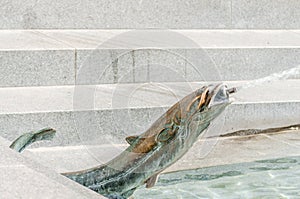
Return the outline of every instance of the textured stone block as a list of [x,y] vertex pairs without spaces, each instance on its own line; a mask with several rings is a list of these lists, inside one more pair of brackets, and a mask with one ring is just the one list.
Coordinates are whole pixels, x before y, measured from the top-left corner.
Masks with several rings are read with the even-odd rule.
[[300,33],[296,30],[291,31],[285,30],[199,30],[178,30],[174,31],[150,30],[144,31],[108,30],[41,30],[37,31],[3,30],[0,34],[0,61],[1,67],[0,86],[47,86],[51,85],[88,84],[163,82],[212,81],[245,80],[259,78],[294,67],[300,64],[299,57]]
[[169,0],[162,2],[157,0],[145,1],[122,1],[124,2],[103,0],[99,1],[77,0],[71,2],[54,0],[50,3],[44,0],[37,2],[33,0],[25,2],[4,0],[1,3],[0,11],[2,14],[0,18],[0,29],[103,29],[107,28],[116,29],[154,28],[171,29],[257,29],[300,29],[299,16],[298,12],[300,4],[298,0],[290,0],[286,1],[274,0],[272,2],[265,0],[262,1],[256,0],[249,1],[245,0],[215,0],[211,1],[205,0],[200,1],[190,0],[183,2],[178,0],[174,1]]
[[2,13],[0,20],[0,27],[3,29],[72,29],[123,28],[227,28],[230,24],[230,0],[220,1],[221,0],[210,1],[200,1],[190,0],[183,2],[179,0],[173,1],[168,0],[163,2],[156,0],[147,1],[127,0],[122,2],[105,0],[97,1],[79,0],[71,1],[61,1],[57,0],[50,2],[44,0],[38,2],[31,0],[25,3],[21,1],[10,1],[6,0],[1,2],[0,12]]
[[[218,71],[218,77],[217,77],[219,81],[226,80],[231,81],[248,80],[252,80],[261,78],[266,77],[274,73],[281,73],[282,71],[291,69],[300,65],[300,50],[296,48],[295,49],[285,48],[242,48],[240,49],[211,49],[207,50],[208,55],[215,64],[214,68]],[[293,73],[295,74],[291,74],[289,78],[293,78],[295,79],[300,78],[299,74]],[[216,80],[209,75],[206,76],[207,80]]]
[[35,51],[26,50],[22,51],[0,51],[0,87],[13,86],[39,86],[41,85],[46,86],[55,85],[74,84],[74,78],[75,74],[74,67],[75,66],[74,59],[74,51],[62,50],[55,50]]
[[244,0],[232,0],[232,28],[245,29],[299,29],[300,25],[300,16],[299,12],[300,6],[300,2],[296,0],[289,0],[285,1],[277,0],[270,1],[266,0],[250,0],[252,1]]

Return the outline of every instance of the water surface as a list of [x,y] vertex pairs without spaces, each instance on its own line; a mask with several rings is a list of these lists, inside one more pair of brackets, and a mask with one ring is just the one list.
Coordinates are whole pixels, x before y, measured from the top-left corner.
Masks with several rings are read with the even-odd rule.
[[177,172],[161,175],[159,180],[155,187],[151,188],[152,189],[141,188],[136,191],[134,195],[134,199],[158,199],[156,198],[164,199],[185,198],[183,199],[202,198],[245,198],[258,199],[289,198],[300,198],[300,157],[288,157],[284,158],[259,161],[248,163],[234,164],[230,165],[213,167],[191,170]]

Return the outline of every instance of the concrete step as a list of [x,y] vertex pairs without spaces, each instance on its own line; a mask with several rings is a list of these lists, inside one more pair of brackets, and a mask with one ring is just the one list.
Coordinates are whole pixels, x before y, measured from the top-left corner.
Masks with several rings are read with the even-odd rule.
[[28,155],[22,155],[15,152],[9,148],[8,142],[4,139],[0,137],[0,165],[1,183],[0,192],[1,198],[30,198],[34,199],[45,198],[60,198],[65,199],[78,198],[104,198],[104,197],[62,176],[57,173],[48,165],[42,165],[37,162],[32,160]]
[[[133,31],[129,30],[1,30],[0,34],[0,87],[21,86],[46,86],[86,84],[121,83],[152,82],[212,81],[231,81],[255,79],[298,66],[300,62],[300,30],[178,30],[174,31],[146,30]],[[299,75],[290,78],[300,78]]]
[[76,0],[71,2],[66,0],[60,1],[57,0],[49,2],[44,0],[36,2],[32,0],[26,2],[5,0],[1,2],[0,11],[2,14],[0,17],[0,29],[73,29],[117,28],[170,28],[174,29],[189,28],[228,28],[275,29],[296,29],[300,27],[299,17],[298,12],[300,5],[299,1],[295,0],[284,1],[280,0],[266,1],[253,0],[249,1],[243,0],[234,0],[212,1],[207,0],[197,1],[193,0],[181,1],[168,0],[163,2],[155,0],[147,1],[133,0],[121,1],[123,2],[104,0],[97,1],[85,0]]
[[[265,134],[246,136],[237,136],[224,138],[200,138],[185,156],[165,171],[166,172],[171,172],[181,170],[200,168],[215,166],[238,163],[251,162],[261,160],[294,156],[299,156],[300,154],[299,148],[300,148],[299,140],[300,136],[300,129],[271,134]],[[64,172],[75,171],[82,170],[98,166],[107,162],[115,157],[129,145],[124,144],[122,145],[104,145],[100,146],[94,145],[69,146],[63,147],[45,147],[29,149],[23,153],[40,163],[49,166],[59,173]]]
[[[158,83],[136,84],[115,84],[80,86],[34,87],[10,88],[0,88],[0,95],[0,135],[11,141],[26,132],[47,127],[51,127],[57,129],[57,134],[54,140],[34,146],[55,146],[78,145],[125,144],[125,136],[139,134],[145,130],[163,113],[173,104],[183,97],[202,85],[207,83],[200,82],[196,83],[182,82],[184,83]],[[236,130],[252,128],[268,128],[299,123],[300,113],[300,80],[288,80],[284,81],[265,82],[260,86],[245,88],[232,96],[237,99],[226,110],[223,116],[218,117],[215,123],[215,127],[208,135],[222,134]],[[236,86],[248,84],[250,82],[228,82],[228,86]]]

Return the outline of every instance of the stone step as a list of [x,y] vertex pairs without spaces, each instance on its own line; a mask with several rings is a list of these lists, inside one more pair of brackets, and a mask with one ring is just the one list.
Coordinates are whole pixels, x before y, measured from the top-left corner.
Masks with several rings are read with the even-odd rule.
[[[175,30],[171,31],[151,30],[32,30],[0,30],[0,87],[23,86],[47,86],[89,84],[120,83],[165,82],[200,81],[232,81],[256,79],[300,65],[300,30]],[[290,78],[300,78],[299,75]]]
[[77,199],[86,198],[104,198],[104,197],[78,184],[55,172],[55,168],[40,164],[32,159],[29,155],[22,155],[10,149],[7,141],[0,137],[0,156],[1,160],[0,165],[1,183],[0,192],[1,198],[30,198],[34,199],[45,198],[60,198],[64,199],[79,198]]
[[[300,155],[299,147],[300,129],[271,134],[265,134],[246,136],[242,136],[222,138],[200,138],[188,152],[188,153],[177,162],[164,172],[171,172],[175,171],[216,166],[229,164],[249,162],[262,160]],[[112,159],[123,151],[129,145],[125,144],[120,145],[86,145],[76,146],[54,147],[44,147],[25,150],[24,154],[42,164],[50,167],[59,173],[66,172],[83,170],[101,165]]]
[[[129,135],[135,135],[143,132],[163,113],[173,104],[183,97],[202,85],[209,83],[197,82],[193,83],[184,82],[180,83],[114,84],[79,86],[35,87],[0,88],[0,136],[12,141],[22,134],[29,131],[47,127],[51,127],[57,129],[57,136],[52,140],[35,146],[54,146],[77,145],[125,144],[124,138]],[[211,135],[222,134],[242,129],[255,128],[268,128],[295,124],[299,123],[300,113],[300,80],[288,80],[284,81],[265,82],[259,86],[241,89],[234,95],[235,101],[225,110],[224,114],[216,119],[213,130],[207,134]],[[250,82],[227,82],[229,86],[235,86],[248,85]]]
[[20,1],[11,1],[5,0],[1,2],[0,11],[0,29],[7,29],[97,29],[112,28],[116,29],[123,28],[167,28],[178,29],[187,28],[191,29],[200,28],[214,28],[218,29],[223,28],[276,29],[296,29],[300,27],[299,17],[298,12],[300,5],[299,1],[295,0],[285,1],[280,0],[266,1],[253,0],[249,1],[243,0],[233,0],[213,1],[205,0],[199,1],[191,0],[183,1],[175,0],[170,0],[162,2],[157,0],[145,1],[138,0],[116,1],[102,0],[98,1],[82,0],[69,1],[65,0],[61,1],[56,0],[49,2],[44,0],[37,2],[33,0],[24,2]]

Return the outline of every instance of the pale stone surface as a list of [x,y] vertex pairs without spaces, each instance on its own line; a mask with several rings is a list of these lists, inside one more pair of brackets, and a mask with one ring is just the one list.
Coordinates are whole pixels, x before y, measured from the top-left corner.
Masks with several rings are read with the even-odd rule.
[[[178,82],[174,83],[170,82],[125,84],[110,84],[98,85],[76,86],[30,87],[0,88],[0,114],[25,113],[45,113],[70,111],[106,110],[136,108],[148,108],[167,107],[175,103],[183,97],[204,85],[222,83],[218,81],[216,82]],[[255,81],[223,81],[229,87],[236,87],[241,89],[236,93],[231,96],[236,99],[234,104],[268,103],[279,102],[284,103],[300,101],[300,93],[296,91],[300,90],[300,80],[276,80],[274,81],[268,81],[259,83]]]
[[34,161],[28,156],[24,156],[10,149],[7,141],[0,137],[0,165],[1,183],[0,192],[2,198],[65,198],[63,199],[72,198],[105,198],[100,195],[62,176],[55,172],[47,165],[44,166]]
[[230,0],[218,1],[218,3],[211,2],[206,0],[202,1],[189,0],[183,2],[179,0],[162,2],[157,0],[145,1],[136,0],[116,1],[103,0],[99,1],[80,0],[68,1],[61,1],[57,0],[49,2],[44,0],[38,1],[31,0],[26,2],[18,1],[13,2],[5,0],[1,2],[1,9],[0,28],[5,29],[70,29],[87,28],[91,29],[104,28],[224,28],[230,26]]
[[[145,50],[108,50],[78,51],[77,56],[79,70],[77,74],[76,84],[122,83],[149,82],[169,82],[202,81],[221,81],[250,80],[264,77],[273,73],[277,73],[300,65],[300,61],[299,56],[300,52],[298,48],[242,48],[230,49],[214,48],[212,49],[195,49]],[[297,75],[290,78],[299,78],[300,76]]]
[[57,51],[56,50],[34,51],[26,51],[28,50],[20,51],[0,51],[0,87],[17,86],[26,86],[53,85],[74,84],[75,71],[74,68],[74,51],[61,50]]
[[[183,97],[197,88],[201,87],[202,83],[167,83],[163,84],[159,83],[152,83],[150,84],[137,84],[103,85],[83,87],[74,94],[74,86],[61,87],[27,88],[4,88],[0,89],[0,95],[5,97],[0,97],[0,106],[2,111],[0,115],[0,126],[2,126],[1,135],[11,141],[23,133],[34,130],[47,127],[51,127],[57,129],[57,135],[54,140],[43,144],[50,146],[76,145],[87,144],[95,145],[111,143],[120,144],[124,143],[124,136],[139,134],[145,130],[163,113],[173,104]],[[242,90],[232,96],[236,101],[228,107],[221,119],[222,128],[216,133],[223,133],[246,128],[258,128],[278,126],[299,123],[300,113],[299,104],[300,100],[299,91],[299,80],[290,80],[286,81],[279,81],[255,87]],[[240,85],[248,82],[229,82],[229,86],[236,85]],[[38,98],[37,94],[43,96]]]
[[76,84],[88,84],[111,83],[124,83],[147,82],[182,82],[186,81],[186,65],[187,59],[185,55],[185,50],[177,49],[168,50],[160,49],[142,49],[132,50],[128,49],[118,50],[108,50],[99,49],[91,51],[85,50],[77,50],[77,67],[78,65]]
[[127,146],[127,144],[121,145],[112,145],[109,144],[100,146],[93,145],[86,145],[63,147],[43,147],[32,149],[28,149],[23,152],[26,156],[30,157],[34,160],[44,165],[48,165],[49,167],[54,169],[55,171],[59,173],[75,171],[84,170],[93,167],[98,166],[107,162],[123,151]]
[[50,38],[52,37],[46,36],[41,31],[31,30],[1,30],[0,33],[0,47],[1,51],[18,50],[23,50],[21,51],[30,50],[64,50],[71,49],[68,45],[56,40],[55,38]]
[[0,28],[5,29],[100,29],[111,28],[115,29],[120,28],[162,28],[181,29],[185,28],[192,29],[217,29],[224,28],[228,29],[232,28],[251,29],[297,29],[300,27],[299,20],[299,13],[300,3],[296,0],[283,1],[279,0],[268,1],[254,0],[250,1],[242,0],[235,0],[213,1],[205,0],[199,1],[193,0],[181,1],[177,0],[161,2],[157,0],[143,1],[138,0],[114,1],[103,0],[97,1],[79,0],[75,0],[71,2],[65,0],[61,1],[57,0],[49,2],[44,0],[40,1],[31,0],[27,2],[3,0],[0,7],[1,16],[0,21]]
[[131,31],[127,30],[6,30],[1,30],[0,35],[0,66],[0,86],[38,86],[82,84],[151,82],[206,81],[242,80],[255,79],[275,72],[294,67],[300,64],[299,56],[300,32],[296,30],[201,30],[178,30],[174,31],[148,30]]
[[[191,169],[214,166],[229,164],[255,161],[260,160],[277,158],[291,156],[299,156],[300,154],[299,150],[300,145],[298,141],[300,134],[299,129],[285,132],[273,134],[263,134],[259,135],[243,136],[220,138],[200,138],[185,156],[165,171],[166,172],[170,172],[180,170]],[[125,145],[111,145],[95,146],[87,145],[79,146],[42,148],[30,149],[24,153],[43,164],[48,165],[58,172],[63,172],[80,170],[98,166],[112,159],[129,145],[123,144]]]
[[74,57],[75,51],[62,42],[50,38],[37,31],[12,30],[2,30],[0,33],[0,86],[28,86],[51,85],[74,84],[75,71],[74,69],[75,61]]
[[[219,72],[218,80],[227,80],[231,81],[246,80],[252,80],[265,77],[274,73],[279,73],[285,70],[300,66],[300,61],[298,58],[300,54],[300,50],[296,48],[291,49],[289,48],[268,48],[264,49],[262,48],[258,49],[252,48],[247,49],[208,49],[207,52],[210,57],[214,61],[216,70]],[[300,78],[300,74],[292,76],[290,78]],[[191,79],[195,80],[197,77],[192,76],[195,74],[191,73]],[[209,80],[212,78],[208,75],[207,78]]]
[[[107,29],[105,30],[35,30],[40,34],[48,37],[50,41],[54,40],[62,42],[62,46],[67,45],[67,46],[79,49],[94,49],[98,48],[121,49],[131,49],[145,47],[171,48],[170,49],[199,47],[208,48],[279,48],[300,47],[300,32],[298,29],[294,30],[237,30],[239,29],[227,30],[222,29],[218,30],[207,29],[209,30],[186,29],[174,30],[153,30],[149,29],[145,30]],[[2,35],[8,31],[0,31]],[[8,32],[14,32],[17,30],[12,30]],[[22,32],[30,31],[31,30],[21,31]],[[3,45],[7,45],[5,42]]]
[[244,0],[232,0],[232,28],[255,29],[298,29],[300,26],[300,16],[299,12],[300,6],[300,2],[296,0],[280,1],[282,0],[273,0],[272,2],[267,0],[250,0],[252,1]]

